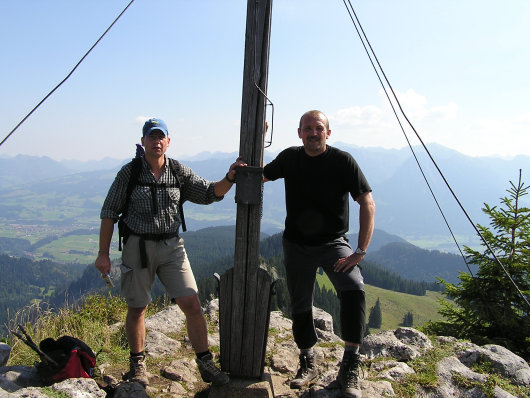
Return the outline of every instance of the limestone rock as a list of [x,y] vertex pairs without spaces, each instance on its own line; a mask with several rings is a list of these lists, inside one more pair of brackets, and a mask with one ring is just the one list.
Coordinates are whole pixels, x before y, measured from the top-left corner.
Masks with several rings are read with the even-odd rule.
[[[177,341],[169,336],[185,335],[185,317],[177,305],[171,305],[158,313],[146,319],[146,346],[148,355],[149,369],[153,374],[150,385],[145,390],[139,383],[119,382],[120,375],[108,364],[97,364],[104,383],[114,387],[114,398],[125,398],[207,396],[202,392],[207,392],[209,398],[256,396],[283,398],[340,398],[340,391],[336,379],[344,349],[342,341],[334,334],[332,317],[320,309],[314,308],[316,330],[319,340],[314,349],[319,376],[312,386],[302,390],[291,390],[288,384],[298,369],[298,350],[292,336],[292,322],[277,311],[271,311],[263,380],[234,382],[238,379],[232,376],[230,385],[220,388],[212,388],[203,382],[195,364],[193,351],[186,336]],[[427,389],[417,385],[417,397],[434,398],[462,397],[483,398],[487,395],[481,390],[490,376],[472,370],[473,365],[482,361],[488,361],[494,370],[515,386],[530,386],[530,368],[524,360],[503,347],[492,345],[479,346],[450,337],[436,337],[437,343],[454,354],[439,361],[436,368],[437,376],[436,386]],[[367,336],[360,350],[362,365],[359,381],[365,398],[390,397],[395,396],[401,382],[414,372],[411,361],[424,355],[433,349],[433,344],[426,335],[413,328],[399,328]],[[42,389],[36,368],[27,366],[0,367],[0,398],[22,397],[35,398],[49,398]],[[75,398],[97,398],[107,396],[92,379],[70,379],[51,387]],[[218,321],[218,300],[212,300],[204,310],[210,325],[209,341],[213,346],[219,342]],[[512,394],[497,386],[488,393],[496,398],[512,398]],[[118,324],[114,328],[124,327]]]
[[487,361],[493,366],[494,370],[503,376],[514,380],[521,385],[530,385],[530,366],[523,359],[502,346],[496,345],[487,345],[480,347],[473,345],[461,350],[457,354],[461,362],[469,366],[481,361]]
[[168,337],[164,334],[155,330],[149,330],[146,336],[145,347],[146,345],[146,354],[153,357],[168,356],[173,354],[180,350],[181,346],[180,342],[175,340]]
[[73,398],[105,398],[107,394],[105,391],[101,390],[97,384],[93,379],[87,378],[77,378],[73,379],[68,379],[50,386],[54,391],[58,391],[67,393]]
[[179,305],[170,305],[164,309],[156,314],[153,315],[146,318],[145,323],[147,331],[155,331],[166,334],[167,333],[174,333],[181,330],[185,322],[185,316],[178,306]]

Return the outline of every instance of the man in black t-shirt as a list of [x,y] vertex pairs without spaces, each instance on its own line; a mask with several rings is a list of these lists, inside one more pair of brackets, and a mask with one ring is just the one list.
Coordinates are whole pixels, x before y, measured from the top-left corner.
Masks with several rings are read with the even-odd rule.
[[[317,340],[312,311],[314,284],[318,267],[322,267],[333,284],[340,300],[341,328],[345,349],[337,379],[344,397],[362,397],[358,383],[359,349],[364,333],[366,307],[363,278],[358,264],[362,261],[372,236],[374,225],[375,204],[373,200],[370,187],[358,164],[350,154],[325,144],[331,133],[327,117],[321,111],[307,111],[301,118],[297,133],[304,146],[287,148],[270,163],[265,166],[263,172],[265,181],[284,178],[287,213],[283,238],[284,261],[288,288],[291,301],[294,339],[300,351],[300,366],[295,378],[291,382],[291,388],[301,388],[309,384],[318,377],[313,348]],[[356,251],[352,250],[346,237],[349,227],[349,194],[359,205],[359,234]]]

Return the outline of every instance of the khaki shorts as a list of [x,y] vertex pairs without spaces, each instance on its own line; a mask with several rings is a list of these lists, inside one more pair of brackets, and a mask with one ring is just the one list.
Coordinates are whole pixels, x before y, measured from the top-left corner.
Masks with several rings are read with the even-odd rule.
[[176,237],[160,241],[145,241],[147,257],[147,267],[143,268],[140,260],[139,237],[131,234],[123,248],[121,270],[121,291],[129,307],[138,308],[147,306],[152,300],[151,291],[156,275],[164,286],[169,298],[178,298],[197,294],[198,290],[194,276],[184,247],[184,242],[182,238]]

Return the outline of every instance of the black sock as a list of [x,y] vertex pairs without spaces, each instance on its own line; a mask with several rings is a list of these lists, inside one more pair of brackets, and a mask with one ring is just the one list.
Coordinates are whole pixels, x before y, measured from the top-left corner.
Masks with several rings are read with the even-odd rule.
[[130,356],[133,357],[141,356],[145,356],[145,355],[144,351],[140,351],[142,352],[136,353],[130,352]]
[[208,355],[212,356],[211,352],[208,350],[200,353],[196,353],[196,355],[198,359],[202,359],[204,357]]

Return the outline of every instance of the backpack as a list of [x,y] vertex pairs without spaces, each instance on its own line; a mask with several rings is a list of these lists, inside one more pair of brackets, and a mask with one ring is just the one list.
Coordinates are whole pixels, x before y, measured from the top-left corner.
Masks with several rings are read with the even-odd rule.
[[37,371],[44,384],[49,385],[71,378],[91,378],[96,364],[96,356],[89,346],[85,343],[77,338],[65,335],[55,340],[52,338],[46,338],[39,343],[40,350],[55,362],[55,364],[48,360],[41,357],[43,361],[36,364]]
[[[126,226],[123,220],[127,216],[129,203],[132,192],[138,183],[138,179],[142,168],[142,163],[141,159],[142,153],[137,150],[137,156],[131,160],[131,173],[126,190],[125,202],[124,209],[118,220],[118,225],[119,237],[118,241],[120,252],[122,249],[122,240],[126,233]],[[177,182],[176,187],[181,188],[182,186],[180,175],[180,163],[176,160],[168,158],[169,163],[169,167]],[[179,201],[179,211],[181,216],[182,228],[183,233],[187,231],[184,215],[183,205],[182,201]]]

